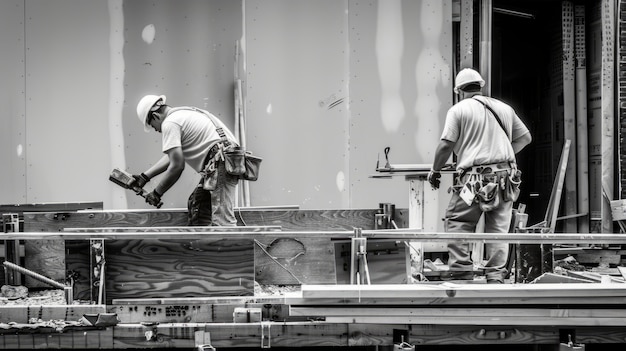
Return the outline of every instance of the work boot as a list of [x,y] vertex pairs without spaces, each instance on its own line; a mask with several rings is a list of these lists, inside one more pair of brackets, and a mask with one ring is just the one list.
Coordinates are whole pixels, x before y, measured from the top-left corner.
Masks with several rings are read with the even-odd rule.
[[448,271],[441,271],[440,279],[447,281],[452,280],[473,280],[474,276],[474,275],[473,271],[461,271],[452,270]]
[[486,280],[488,284],[504,284],[504,279],[507,273],[507,269],[501,269],[503,270],[498,270],[490,272],[485,273]]

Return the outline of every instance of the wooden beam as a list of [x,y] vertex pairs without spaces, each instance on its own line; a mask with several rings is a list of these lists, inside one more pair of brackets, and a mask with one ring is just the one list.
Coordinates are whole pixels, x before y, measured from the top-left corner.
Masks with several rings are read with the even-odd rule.
[[8,323],[12,322],[19,323],[28,323],[31,318],[46,320],[56,320],[77,321],[85,314],[95,314],[107,312],[105,305],[7,305],[5,306],[0,306],[0,323]]
[[[520,244],[545,243],[560,244],[578,243],[587,244],[592,243],[621,244],[626,242],[626,236],[621,234],[565,233],[458,233],[424,232],[408,229],[398,230],[362,230],[362,236],[368,238],[386,240],[416,240],[426,242],[445,242],[449,241],[470,242],[474,241],[495,242],[506,242]],[[76,240],[103,239],[107,240],[154,239],[166,240],[171,239],[197,239],[222,238],[226,240],[232,240],[273,237],[326,238],[349,240],[354,235],[354,231],[321,231],[302,231],[258,232],[235,232],[221,231],[175,232],[154,230],[150,231],[137,232],[133,231],[108,233],[34,232],[6,233],[3,237],[8,240],[21,239],[25,240],[52,239]]]
[[254,284],[254,260],[253,241],[249,239],[224,240],[218,236],[211,239],[181,240],[171,239],[167,240],[151,239],[112,240],[106,242],[105,250],[106,264],[106,294],[107,300],[132,297],[166,297],[248,295],[253,294]]
[[306,300],[337,298],[381,299],[395,299],[399,301],[417,298],[472,299],[482,300],[486,298],[516,298],[532,300],[542,298],[560,298],[564,301],[568,298],[575,298],[586,297],[588,303],[601,303],[604,298],[626,298],[626,284],[503,284],[499,285],[487,284],[463,284],[444,283],[440,284],[388,285],[387,284],[354,286],[348,285],[302,285],[301,290],[301,297]]
[[442,307],[438,306],[434,308],[391,307],[387,306],[375,307],[336,307],[323,306],[319,307],[290,307],[290,316],[325,317],[325,322],[338,323],[413,324],[462,325],[489,325],[510,326],[533,325],[603,326],[622,326],[626,320],[626,310],[622,309],[562,308],[508,308],[504,307],[492,308],[479,307],[471,308]]
[[[112,227],[182,227],[187,226],[187,211],[180,209],[170,209],[166,210],[104,211],[83,211],[75,213],[57,213],[53,212],[33,213],[26,213],[24,217],[25,223],[24,231],[61,231],[68,228]],[[379,209],[297,210],[299,209],[267,210],[262,210],[236,210],[239,226],[278,226],[285,230],[301,230],[305,231],[326,230],[350,230],[354,228],[375,229],[375,215]],[[394,215],[398,227],[406,227],[408,220],[408,211],[404,209],[396,209]]]

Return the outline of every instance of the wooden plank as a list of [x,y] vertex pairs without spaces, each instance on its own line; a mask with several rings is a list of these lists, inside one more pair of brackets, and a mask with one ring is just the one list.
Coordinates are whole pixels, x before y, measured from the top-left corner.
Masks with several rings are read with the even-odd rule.
[[45,320],[58,320],[77,321],[85,314],[106,313],[106,306],[102,305],[8,305],[6,306],[0,306],[0,323],[8,323],[12,322],[19,323],[29,323],[29,318],[35,318]]
[[[27,213],[24,218],[25,222],[24,231],[30,232],[47,231],[54,232],[63,230],[67,228],[114,227],[183,227],[187,225],[187,210],[166,210],[120,211],[86,211],[61,215],[52,212],[46,213]],[[237,211],[238,225],[243,226],[278,226],[286,230],[347,230],[355,228],[374,229],[376,209],[303,210],[292,209],[280,210]],[[394,216],[399,227],[405,227],[408,220],[406,209],[396,209]]]
[[626,297],[626,284],[503,284],[499,285],[487,284],[456,284],[447,282],[440,284],[388,285],[363,285],[359,286],[343,285],[302,285],[301,290],[301,298],[309,300],[335,298],[384,299],[396,299],[400,300],[415,298],[471,299],[498,298],[522,298],[530,301],[544,297],[552,297],[564,299],[571,298],[587,297],[587,303],[601,303],[602,299],[612,297],[622,298]]
[[[213,306],[204,304],[195,304],[171,304],[163,305],[159,304],[145,305],[115,305],[108,307],[111,312],[116,313],[121,323],[131,323],[152,322],[156,323],[164,321],[181,323],[185,322],[190,323],[209,323],[214,321],[213,314]],[[232,321],[232,309],[230,318]]]
[[73,233],[127,233],[148,232],[152,233],[157,232],[191,232],[189,233],[198,232],[257,232],[278,231],[282,230],[280,226],[229,226],[225,227],[215,226],[189,226],[177,227],[167,226],[161,227],[102,227],[80,228],[64,228],[63,231]]
[[26,212],[40,212],[63,211],[76,211],[88,209],[103,209],[103,202],[61,202],[57,203],[38,203],[16,204],[0,204],[0,213],[17,213],[22,214]]
[[248,239],[226,240],[216,238],[199,240],[164,240],[154,239],[132,240],[114,240],[107,243],[105,248],[106,264],[106,292],[107,300],[133,297],[138,298],[234,295],[249,295],[253,294],[254,266],[253,241]]
[[173,210],[163,211],[148,210],[144,211],[94,211],[66,214],[59,214],[54,212],[34,213],[24,213],[24,232],[56,232],[64,230],[65,228],[106,227],[139,227],[162,226],[187,226],[187,215],[186,210]]
[[[426,242],[444,242],[455,241],[462,242],[483,241],[487,243],[496,242],[505,242],[519,244],[548,243],[553,244],[623,244],[626,240],[626,236],[621,234],[575,233],[456,233],[424,232],[413,229],[401,229],[399,230],[362,230],[362,236],[368,238],[386,240],[416,240]],[[221,238],[225,240],[258,239],[265,237],[284,237],[348,239],[354,236],[354,231],[325,231],[321,230],[313,231],[283,231],[277,232],[233,232],[221,231],[213,232],[209,231],[189,232],[162,232],[158,231],[148,232],[97,233],[47,232],[31,232],[7,233],[4,237],[8,240],[23,240],[52,239],[75,240],[102,239],[108,240],[181,239],[198,239]]]
[[255,281],[260,284],[324,284],[337,284],[334,248],[330,238],[300,238],[296,236],[290,237],[273,237],[269,236],[255,241],[254,257],[255,271]]
[[[189,329],[199,330],[203,328],[210,333],[212,346],[218,348],[251,347],[258,348],[262,347],[262,337],[265,337],[265,345],[274,348],[282,347],[291,348],[303,346],[331,347],[348,346],[346,337],[348,329],[347,325],[321,324],[307,322],[303,323],[266,322],[261,323],[213,323],[209,325],[188,323],[181,324],[175,323],[162,323],[153,328],[161,338],[149,342],[145,342],[145,336],[146,327],[130,324],[120,324],[115,329],[115,338],[114,342],[115,348],[144,348],[148,345],[152,348],[194,347],[194,333],[190,333]],[[264,324],[268,326],[263,329]]]
[[492,304],[501,305],[529,305],[529,306],[566,304],[571,305],[582,305],[592,303],[597,306],[607,306],[618,305],[626,303],[626,297],[621,296],[609,297],[605,297],[601,299],[595,299],[591,302],[588,296],[561,298],[563,297],[549,296],[528,297],[516,296],[508,297],[504,296],[500,297],[443,297],[423,296],[400,298],[379,297],[375,298],[364,298],[356,296],[321,298],[317,298],[313,301],[309,298],[304,298],[300,295],[295,295],[287,292],[284,297],[284,302],[294,306],[311,304],[340,305],[354,304],[365,305],[395,305],[399,304],[426,305],[434,306],[437,305],[445,306],[452,305],[488,305]]
[[[493,319],[492,323],[499,324],[508,319],[513,318],[528,319],[535,318],[540,319],[547,318],[560,319],[578,318],[597,319],[598,323],[603,319],[626,319],[626,309],[614,309],[574,308],[510,308],[499,306],[494,308],[490,307],[447,307],[417,308],[409,306],[405,307],[393,307],[387,306],[377,307],[345,306],[347,307],[311,306],[308,307],[291,307],[289,311],[291,316],[327,317],[327,322],[329,317],[387,317],[389,322],[396,321],[396,317],[431,318],[441,318],[442,322],[436,324],[449,324],[459,317],[475,318],[477,320],[466,325],[479,325],[485,323],[490,324],[488,320]],[[524,325],[528,322],[518,323],[512,325]]]
[[433,316],[399,317],[390,318],[381,316],[373,317],[368,316],[364,317],[327,317],[326,321],[330,323],[357,323],[380,324],[390,323],[397,324],[408,324],[413,325],[417,324],[430,325],[434,324],[443,325],[465,325],[488,326],[524,326],[528,325],[543,326],[552,326],[557,325],[565,327],[591,326],[622,327],[626,321],[626,318],[579,318],[543,317],[543,318],[511,316],[501,317],[492,317],[482,318],[470,316],[458,316],[451,318]]
[[[500,327],[496,329],[480,326],[456,326],[452,325],[436,326],[431,325],[379,324],[313,322],[268,322],[265,336],[261,325],[257,323],[234,323],[190,324],[164,323],[154,328],[161,339],[148,342],[144,340],[147,327],[135,324],[122,324],[115,327],[115,349],[128,348],[165,348],[184,345],[188,348],[193,347],[194,331],[202,330],[210,334],[211,344],[218,349],[225,348],[261,348],[261,336],[266,337],[266,346],[291,349],[299,347],[320,348],[327,347],[392,346],[394,331],[407,331],[408,341],[416,345],[460,345],[511,344],[556,344],[559,340],[559,327],[528,327],[524,328]],[[589,333],[600,328],[590,328],[585,336],[589,338]],[[606,340],[612,340],[605,330],[601,335],[606,336]]]

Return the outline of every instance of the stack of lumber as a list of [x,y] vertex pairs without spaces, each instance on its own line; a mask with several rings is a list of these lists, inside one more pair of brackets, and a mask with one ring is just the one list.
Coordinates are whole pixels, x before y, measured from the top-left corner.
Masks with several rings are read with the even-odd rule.
[[503,325],[516,326],[523,325],[620,326],[626,324],[626,284],[575,284],[526,284],[480,285],[446,283],[440,284],[391,285],[303,285],[301,292],[286,294],[286,303],[290,304],[290,315],[323,318],[326,322],[339,323],[371,323],[461,325]]

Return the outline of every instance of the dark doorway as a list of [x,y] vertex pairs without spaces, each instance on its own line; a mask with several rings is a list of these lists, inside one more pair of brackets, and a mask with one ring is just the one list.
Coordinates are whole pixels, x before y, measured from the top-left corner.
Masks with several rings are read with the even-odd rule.
[[[511,104],[530,129],[534,141],[518,155],[518,162],[523,173],[522,193],[518,202],[527,205],[526,211],[529,215],[529,225],[541,222],[544,218],[554,182],[559,160],[564,142],[564,131],[563,106],[564,102],[563,93],[563,22],[568,23],[568,18],[563,19],[562,0],[494,0],[492,42],[492,84],[491,95]],[[598,1],[575,2],[584,3],[588,9]],[[560,214],[564,213],[564,197],[560,204]],[[562,222],[558,221],[556,232],[562,231]]]

